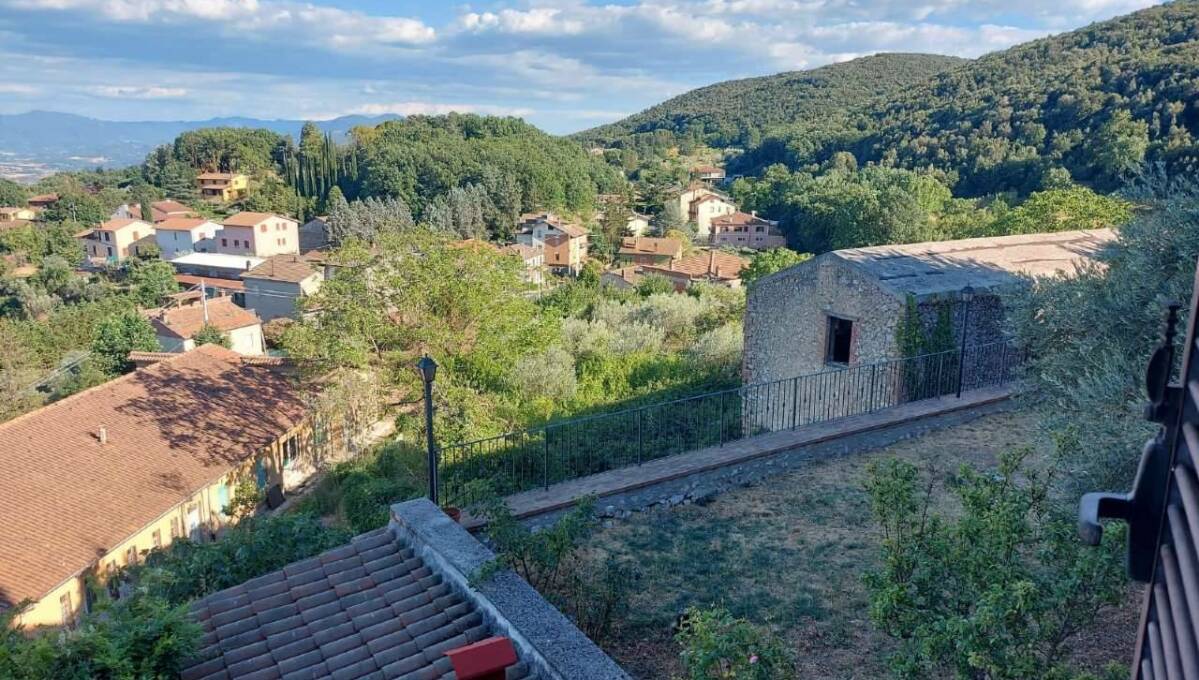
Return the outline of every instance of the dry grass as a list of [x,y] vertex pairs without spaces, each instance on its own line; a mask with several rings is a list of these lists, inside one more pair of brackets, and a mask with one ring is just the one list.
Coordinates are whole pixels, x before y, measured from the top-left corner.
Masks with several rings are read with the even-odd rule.
[[[721,495],[705,504],[639,513],[602,531],[590,545],[592,559],[611,555],[638,563],[643,573],[635,586],[631,614],[605,648],[635,677],[659,679],[678,675],[677,648],[670,631],[676,616],[688,606],[721,603],[735,614],[771,626],[795,648],[801,678],[877,678],[887,676],[885,661],[891,640],[876,631],[868,619],[868,598],[861,576],[876,560],[877,538],[863,486],[869,462],[893,455],[927,468],[942,483],[965,463],[985,468],[995,465],[999,452],[1032,441],[1032,417],[1018,412],[986,416],[970,423],[861,454],[812,464],[801,470]],[[1136,616],[1121,609],[1088,635],[1086,660],[1097,666],[1112,660],[1124,661],[1131,654],[1131,629]]]

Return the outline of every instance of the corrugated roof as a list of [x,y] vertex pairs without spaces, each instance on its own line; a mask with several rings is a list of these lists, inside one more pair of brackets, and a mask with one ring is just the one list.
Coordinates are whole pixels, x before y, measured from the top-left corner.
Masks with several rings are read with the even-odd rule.
[[[305,413],[303,393],[290,379],[266,367],[246,365],[239,354],[211,344],[131,373],[0,424],[0,462],[5,470],[0,482],[0,603],[11,605],[25,598],[40,598],[178,504],[256,454],[296,425]],[[99,443],[98,431],[104,426],[108,443]]]
[[[349,544],[204,598],[193,606],[193,614],[204,629],[203,646],[198,660],[181,674],[181,680],[223,680],[233,678],[410,678],[447,679],[455,677],[446,652],[490,637],[495,633],[473,603],[463,598],[407,544],[386,527],[357,537]],[[508,680],[534,677],[523,662],[507,671]]]
[[938,293],[959,291],[967,286],[984,289],[1006,286],[1020,281],[1020,276],[1043,276],[1073,272],[1077,266],[1091,259],[1117,236],[1111,229],[1089,230],[979,238],[838,250],[826,255],[849,263],[873,277],[885,288],[902,295],[911,294],[918,297]]

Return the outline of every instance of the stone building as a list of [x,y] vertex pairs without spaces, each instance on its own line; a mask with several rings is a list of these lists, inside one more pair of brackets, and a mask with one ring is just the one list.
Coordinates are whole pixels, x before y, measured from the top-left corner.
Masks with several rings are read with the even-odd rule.
[[[1022,284],[1028,276],[1068,275],[1116,237],[1110,229],[1100,229],[871,247],[833,251],[756,281],[748,293],[744,330],[745,344],[743,374],[746,384],[769,382],[820,371],[901,358],[896,334],[899,322],[906,317],[909,297],[914,303],[927,334],[934,324],[949,322],[955,347],[960,346],[963,321],[967,320],[966,345],[973,348],[1002,340],[1000,325],[1004,311],[996,293]],[[962,295],[968,287],[973,295]]]

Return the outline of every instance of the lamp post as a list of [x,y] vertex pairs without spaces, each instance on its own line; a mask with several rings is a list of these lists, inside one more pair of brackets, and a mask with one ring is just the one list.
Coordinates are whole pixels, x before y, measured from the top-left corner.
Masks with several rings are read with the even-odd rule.
[[432,389],[438,365],[432,358],[425,353],[416,365],[421,374],[424,386],[424,403],[427,452],[428,480],[429,488],[428,497],[436,506],[438,503],[438,461],[433,423],[433,410]]
[[960,291],[960,298],[963,304],[963,319],[961,329],[961,344],[959,352],[958,372],[957,381],[957,398],[961,399],[964,376],[964,363],[967,344],[967,337],[970,306],[975,294],[974,288],[968,285]]

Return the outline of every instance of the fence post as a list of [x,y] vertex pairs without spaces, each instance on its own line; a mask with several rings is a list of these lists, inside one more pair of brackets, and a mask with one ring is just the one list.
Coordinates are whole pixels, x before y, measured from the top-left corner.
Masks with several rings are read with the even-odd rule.
[[641,465],[643,458],[643,428],[642,424],[644,407],[637,410],[637,465]]
[[878,364],[876,363],[871,365],[871,375],[869,393],[867,414],[874,411],[874,397]]
[[725,440],[725,392],[721,391],[719,394],[719,402],[720,406],[719,415],[719,445],[723,447]]
[[792,378],[792,424],[791,429],[796,429],[798,426],[798,394],[799,376]]
[[549,454],[549,440],[550,430],[547,426],[544,431],[543,440],[543,488],[547,490],[549,485],[548,476]]

